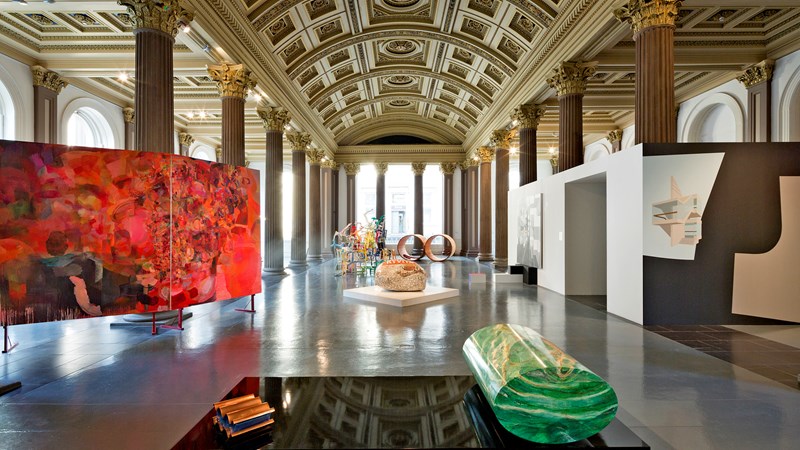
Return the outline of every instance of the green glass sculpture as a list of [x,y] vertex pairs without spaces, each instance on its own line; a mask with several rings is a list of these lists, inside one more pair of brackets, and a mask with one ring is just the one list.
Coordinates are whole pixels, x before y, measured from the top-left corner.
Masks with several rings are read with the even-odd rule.
[[616,394],[609,384],[533,330],[519,325],[497,324],[480,329],[473,333],[463,346],[463,353],[467,363],[499,421],[508,431],[520,437],[537,443],[556,444],[574,442],[591,436],[605,428],[613,419],[619,406]]

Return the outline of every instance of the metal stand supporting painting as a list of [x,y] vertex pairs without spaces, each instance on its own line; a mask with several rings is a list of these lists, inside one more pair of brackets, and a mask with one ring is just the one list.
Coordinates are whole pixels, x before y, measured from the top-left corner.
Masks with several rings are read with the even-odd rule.
[[237,311],[249,313],[255,313],[256,311],[254,305],[254,300],[255,294],[251,294],[250,303],[250,307],[249,309],[243,308],[236,308],[235,310]]

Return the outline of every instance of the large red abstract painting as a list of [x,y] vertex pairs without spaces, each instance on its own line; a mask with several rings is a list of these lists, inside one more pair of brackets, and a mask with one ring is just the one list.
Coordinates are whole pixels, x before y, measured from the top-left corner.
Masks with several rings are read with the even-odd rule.
[[175,155],[22,142],[0,141],[0,321],[9,324],[38,322],[96,316],[176,309],[196,304],[239,297],[261,292],[259,179],[257,171]]

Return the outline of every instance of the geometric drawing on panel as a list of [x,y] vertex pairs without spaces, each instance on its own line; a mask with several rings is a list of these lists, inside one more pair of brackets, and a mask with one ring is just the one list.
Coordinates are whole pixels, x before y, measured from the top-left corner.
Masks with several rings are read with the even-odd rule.
[[697,194],[683,196],[674,177],[670,177],[671,186],[669,199],[652,203],[652,224],[660,227],[670,238],[670,246],[682,244],[687,245],[696,245],[701,238],[702,212],[699,208]]
[[800,177],[779,177],[781,224],[781,233],[778,241],[772,249],[762,254],[735,253],[732,300],[732,313],[795,322],[800,322],[800,269],[800,193]]
[[518,210],[517,259],[517,263],[530,267],[537,268],[542,268],[542,193],[538,193],[531,195],[523,196],[518,205]]

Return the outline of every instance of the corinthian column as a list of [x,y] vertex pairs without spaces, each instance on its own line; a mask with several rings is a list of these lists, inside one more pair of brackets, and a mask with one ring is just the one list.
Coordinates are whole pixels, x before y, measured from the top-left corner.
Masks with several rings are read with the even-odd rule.
[[374,164],[377,176],[376,181],[376,217],[379,219],[385,216],[385,175],[388,169],[388,163],[384,162],[379,162]]
[[355,178],[360,169],[360,165],[357,163],[344,163],[343,166],[346,176],[346,217],[347,223],[351,224],[351,226],[355,226],[356,221],[356,182]]
[[[444,190],[443,195],[443,205],[444,209],[443,214],[443,233],[452,237],[454,232],[454,183],[453,176],[457,164],[453,162],[440,163],[440,170],[444,177],[444,181],[443,186]],[[449,255],[450,249],[450,242],[445,239],[443,250],[443,254]]]
[[478,154],[480,161],[480,236],[478,261],[492,261],[492,225],[491,221],[492,217],[491,182],[491,164],[495,154],[495,150],[491,147],[479,147]]
[[59,142],[58,133],[58,122],[57,117],[58,107],[57,103],[58,95],[68,84],[58,73],[48,70],[41,66],[35,65],[31,67],[33,79],[34,105],[34,140],[37,142],[55,144]]
[[559,67],[554,70],[554,75],[546,81],[557,91],[559,103],[559,172],[572,168],[583,163],[582,99],[586,88],[586,80],[595,74],[597,62],[586,63],[566,61],[561,63]]
[[290,268],[302,268],[307,265],[306,256],[306,183],[305,156],[311,142],[310,134],[303,132],[289,132],[286,136],[292,147],[293,200],[293,215]]
[[479,180],[478,169],[480,162],[480,157],[478,160],[472,159],[467,160],[468,165],[467,174],[468,198],[469,244],[466,256],[472,258],[479,256],[479,248],[480,244],[479,233],[481,227],[479,223],[479,214],[480,210],[479,201]]
[[461,248],[458,254],[460,256],[466,256],[468,249],[468,203],[467,192],[468,194],[467,177],[468,160],[458,163],[460,171],[460,188],[461,205],[460,209],[461,213]]
[[245,166],[245,137],[244,112],[245,98],[256,83],[251,74],[242,64],[230,64],[224,63],[219,65],[212,65],[207,68],[210,77],[216,82],[222,102],[222,137],[221,141],[222,147],[222,163],[238,166]]
[[509,179],[509,150],[512,133],[508,130],[502,129],[500,130],[495,130],[492,135],[492,144],[495,148],[496,155],[495,178],[495,267],[502,270],[508,267],[508,201]]
[[611,143],[612,149],[612,153],[615,153],[621,150],[621,143],[623,132],[621,129],[616,129],[611,131],[607,135],[607,140]]
[[190,148],[194,141],[194,139],[191,134],[184,132],[180,132],[179,135],[180,155],[189,156],[189,152]]
[[321,247],[321,240],[322,196],[320,185],[321,171],[321,163],[324,156],[324,152],[320,150],[310,149],[306,153],[310,165],[309,174],[309,200],[308,217],[309,241],[308,260],[314,262],[319,262],[322,260]]
[[748,104],[744,142],[771,142],[770,126],[771,122],[771,80],[774,67],[774,61],[768,59],[749,67],[737,78],[747,89]]
[[139,119],[135,123],[135,150],[168,153],[174,153],[174,119],[173,58],[172,49],[180,22],[189,23],[194,17],[181,6],[179,0],[118,0],[118,4],[125,6],[134,23],[135,47],[135,108]]
[[284,274],[283,232],[282,219],[283,133],[285,125],[289,123],[290,119],[288,112],[282,108],[267,107],[256,111],[262,120],[266,131],[265,166],[264,181],[264,230],[263,273],[268,274]]
[[673,143],[677,141],[674,92],[674,36],[675,22],[682,0],[629,0],[627,5],[615,11],[616,17],[620,20],[631,24],[636,48],[635,109],[635,143]]
[[322,215],[321,222],[321,254],[323,258],[328,259],[332,257],[333,253],[331,247],[334,231],[338,225],[334,220],[333,214],[334,212],[334,170],[338,170],[338,166],[334,161],[328,160],[321,161],[321,191],[320,195],[322,202],[322,206],[321,211]]
[[134,126],[135,118],[135,112],[134,108],[130,107],[126,107],[122,109],[123,114],[124,126],[124,148],[129,150],[134,148],[135,144],[135,130]]
[[516,108],[512,114],[512,119],[518,120],[519,140],[519,163],[520,187],[533,182],[537,181],[537,137],[536,135],[539,123],[546,110],[545,105],[529,104],[524,104]]

